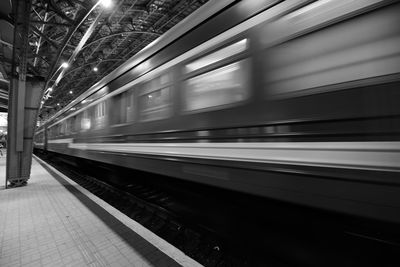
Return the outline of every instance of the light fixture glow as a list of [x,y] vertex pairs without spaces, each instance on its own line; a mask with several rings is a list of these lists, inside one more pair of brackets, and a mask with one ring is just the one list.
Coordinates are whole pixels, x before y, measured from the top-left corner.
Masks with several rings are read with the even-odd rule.
[[69,66],[70,65],[66,62],[62,63],[61,67],[64,68],[68,68]]
[[100,2],[103,6],[103,7],[107,8],[111,7],[112,3],[112,1],[110,0],[100,0]]
[[97,72],[98,70],[97,66],[96,68],[95,66],[93,69],[94,72]]

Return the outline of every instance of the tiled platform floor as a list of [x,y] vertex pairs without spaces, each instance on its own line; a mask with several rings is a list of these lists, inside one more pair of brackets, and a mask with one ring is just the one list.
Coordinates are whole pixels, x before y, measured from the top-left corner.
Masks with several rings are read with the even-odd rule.
[[175,248],[123,214],[50,167],[41,165],[40,160],[33,160],[32,169],[32,174],[27,186],[9,189],[5,189],[5,157],[0,157],[0,266],[146,266],[198,266],[200,265]]

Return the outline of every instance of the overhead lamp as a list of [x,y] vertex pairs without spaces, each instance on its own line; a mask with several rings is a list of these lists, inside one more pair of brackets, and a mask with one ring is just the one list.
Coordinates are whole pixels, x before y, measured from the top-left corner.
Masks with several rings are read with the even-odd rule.
[[98,70],[97,66],[96,68],[95,66],[93,69],[94,72],[97,72]]
[[112,1],[110,0],[100,0],[100,4],[101,3],[103,7],[107,8],[111,7],[112,3]]
[[61,67],[64,68],[68,68],[69,66],[70,65],[66,62],[62,63]]

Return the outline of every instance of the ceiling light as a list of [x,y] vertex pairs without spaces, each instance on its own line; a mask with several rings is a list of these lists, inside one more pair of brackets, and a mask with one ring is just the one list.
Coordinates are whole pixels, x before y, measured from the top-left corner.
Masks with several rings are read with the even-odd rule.
[[111,7],[112,3],[112,1],[110,0],[100,0],[100,2],[103,6],[103,7],[107,8]]

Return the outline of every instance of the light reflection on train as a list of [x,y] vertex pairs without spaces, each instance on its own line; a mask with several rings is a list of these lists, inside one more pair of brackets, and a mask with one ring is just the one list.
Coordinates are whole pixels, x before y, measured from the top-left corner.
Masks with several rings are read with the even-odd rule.
[[[383,220],[399,222],[400,194],[399,181],[400,145],[399,141],[400,123],[399,87],[400,67],[400,6],[397,1],[261,1],[247,5],[249,1],[237,1],[199,25],[190,25],[192,16],[161,37],[171,40],[168,44],[161,42],[146,48],[55,115],[36,131],[35,148],[142,170],[280,200]],[[182,27],[192,27],[192,30],[179,34]],[[201,16],[201,9],[195,16]]]

